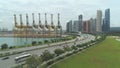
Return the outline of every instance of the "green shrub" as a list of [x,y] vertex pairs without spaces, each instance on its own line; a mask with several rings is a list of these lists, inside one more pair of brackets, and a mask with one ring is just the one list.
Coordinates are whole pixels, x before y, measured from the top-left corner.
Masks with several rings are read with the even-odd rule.
[[26,61],[26,65],[27,63],[28,68],[37,68],[37,66],[39,66],[42,62],[42,61],[40,57],[36,55],[34,55],[30,56]]
[[65,56],[62,56],[56,59],[57,61],[65,58]]
[[43,42],[41,41],[39,41],[38,44],[43,44]]
[[1,45],[1,49],[7,49],[8,47],[9,46],[5,43]]
[[73,46],[70,47],[74,50],[77,50],[78,48],[77,47],[73,45]]
[[33,40],[32,45],[36,45],[37,43],[38,42],[34,41]]
[[54,63],[54,60],[52,60],[48,62],[47,65],[50,65]]
[[50,41],[53,43],[56,41],[53,39]]
[[58,56],[64,53],[65,51],[61,49],[57,48],[59,49],[55,49],[54,51],[57,56]]
[[65,51],[71,51],[72,50],[69,46],[65,46],[63,47]]
[[44,40],[44,43],[49,43],[49,40]]
[[80,44],[78,44],[77,47],[79,47],[79,48],[83,46]]
[[79,49],[79,51],[82,51],[82,49]]
[[41,57],[42,61],[46,61],[54,58],[54,54],[52,54],[47,50],[46,50],[42,53]]
[[11,49],[15,48],[15,46],[10,46],[9,49]]

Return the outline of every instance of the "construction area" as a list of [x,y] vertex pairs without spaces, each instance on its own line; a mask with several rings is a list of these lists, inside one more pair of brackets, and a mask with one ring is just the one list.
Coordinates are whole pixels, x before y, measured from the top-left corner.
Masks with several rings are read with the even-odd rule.
[[[32,38],[48,38],[61,37],[62,35],[62,27],[60,23],[60,15],[58,12],[57,18],[58,22],[57,25],[54,25],[53,18],[53,14],[49,15],[51,16],[51,24],[48,24],[47,19],[47,15],[45,12],[45,20],[43,24],[41,21],[41,16],[40,15],[42,14],[38,13],[38,15],[37,15],[39,20],[38,21],[38,22],[35,21],[35,17],[33,12],[32,15],[32,25],[30,25],[29,20],[30,22],[28,14],[25,15],[25,18],[26,22],[24,23],[22,18],[22,14],[19,15],[20,19],[19,18],[20,22],[18,23],[16,14],[14,14],[14,37],[20,37],[25,38],[23,37],[28,38],[26,37],[30,38],[34,37]],[[35,24],[38,23],[40,24]]]

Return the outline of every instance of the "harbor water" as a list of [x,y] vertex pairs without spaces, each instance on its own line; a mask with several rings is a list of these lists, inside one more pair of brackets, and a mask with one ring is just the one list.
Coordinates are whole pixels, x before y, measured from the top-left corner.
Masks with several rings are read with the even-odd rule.
[[15,46],[28,45],[32,43],[32,41],[37,41],[37,42],[41,41],[55,39],[53,38],[23,38],[9,37],[0,37],[0,46],[5,43],[9,45],[7,46]]

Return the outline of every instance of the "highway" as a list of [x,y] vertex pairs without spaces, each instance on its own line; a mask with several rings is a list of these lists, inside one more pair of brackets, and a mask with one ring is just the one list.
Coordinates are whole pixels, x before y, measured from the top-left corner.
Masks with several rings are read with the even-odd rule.
[[[82,44],[82,43],[85,43],[95,39],[95,37],[91,35],[88,35],[88,34],[87,35],[83,35],[82,37],[77,37],[78,40],[76,41],[76,39],[73,40],[66,43],[66,42],[54,43],[54,44],[50,44],[48,48],[48,45],[42,45],[41,47],[44,47],[44,48],[42,48],[41,49],[37,47],[40,47],[40,46],[37,46],[32,48],[28,48],[28,49],[27,48],[23,48],[26,51],[26,53],[29,53],[29,54],[36,54],[36,55],[41,55],[43,51],[47,50],[50,51],[51,53],[54,53],[54,51],[56,48],[63,48],[63,46],[69,45],[68,46],[71,46],[74,45],[74,42],[76,42],[76,44]],[[9,59],[6,59],[6,60],[2,60],[2,58],[0,58],[0,68],[10,68],[14,66],[19,65],[15,63],[14,59],[15,59],[15,57],[17,57],[24,54],[22,53],[9,56]],[[16,50],[16,51],[19,51],[20,50],[21,51],[22,49],[16,50],[16,49],[14,51]],[[52,45],[56,45],[56,46],[52,46]],[[38,49],[34,49],[34,48],[38,48]],[[32,49],[32,50],[29,50],[29,49]],[[11,52],[14,50],[11,50]],[[2,51],[4,53],[4,51]],[[45,46],[45,47],[44,47]],[[26,50],[27,49],[27,50]]]

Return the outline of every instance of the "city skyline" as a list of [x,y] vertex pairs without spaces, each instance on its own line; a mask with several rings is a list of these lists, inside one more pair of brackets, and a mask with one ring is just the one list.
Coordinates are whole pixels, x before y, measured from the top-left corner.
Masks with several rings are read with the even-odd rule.
[[[54,17],[57,17],[56,13],[60,13],[61,15],[61,23],[63,27],[64,30],[66,26],[65,24],[64,26],[64,22],[66,25],[66,22],[72,19],[77,19],[77,15],[78,15],[82,14],[84,18],[82,19],[85,20],[92,18],[90,17],[95,18],[96,16],[97,9],[98,10],[102,10],[103,14],[106,8],[110,8],[111,10],[111,27],[118,27],[120,26],[119,21],[120,23],[119,18],[118,14],[119,15],[120,14],[119,9],[120,11],[118,4],[119,6],[119,1],[111,1],[105,0],[107,1],[101,0],[78,0],[80,1],[74,0],[58,0],[52,1],[46,0],[42,1],[44,0],[17,0],[18,1],[14,0],[7,0],[5,1],[1,1],[0,4],[0,9],[1,7],[0,14],[1,14],[0,19],[0,23],[1,27],[0,28],[7,27],[9,29],[13,29],[14,23],[13,14],[17,14],[17,15],[21,14],[25,15],[27,13],[31,16],[32,13],[35,13],[37,15],[39,13],[41,13],[43,18],[44,18],[44,13],[53,14],[54,14]],[[48,16],[48,21],[50,24],[50,16]],[[57,20],[55,20],[54,23],[57,24]],[[42,21],[44,24],[44,19]],[[32,21],[29,23],[32,24]],[[115,3],[116,5],[113,4]],[[104,1],[104,5],[103,3]],[[9,27],[8,25],[9,23]]]
[[[88,20],[83,20],[83,15],[78,15],[78,20],[75,22],[73,22],[74,24],[72,25],[72,22],[72,21],[67,22],[66,26],[67,24],[66,29],[67,27],[66,32],[70,33],[75,32],[91,33],[109,33],[110,31],[110,23],[111,25],[110,21],[110,17],[111,13],[110,15],[110,10],[108,7],[107,10],[106,8],[104,12],[105,12],[104,15],[106,16],[103,16],[102,17],[103,13],[101,10],[97,10],[96,17],[97,18],[91,18]],[[77,25],[74,25],[75,23]]]

